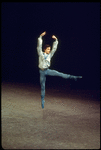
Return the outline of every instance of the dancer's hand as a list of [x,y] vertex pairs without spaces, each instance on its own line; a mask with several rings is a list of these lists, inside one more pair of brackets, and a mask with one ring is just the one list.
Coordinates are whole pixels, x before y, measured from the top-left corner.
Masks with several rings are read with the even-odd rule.
[[57,39],[55,35],[52,36],[53,39]]
[[46,30],[45,32],[44,32],[39,36],[44,36],[46,34]]

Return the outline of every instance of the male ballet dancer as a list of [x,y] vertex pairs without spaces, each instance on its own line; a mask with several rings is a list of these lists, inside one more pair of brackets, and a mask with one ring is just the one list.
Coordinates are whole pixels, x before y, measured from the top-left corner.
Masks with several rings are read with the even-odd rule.
[[51,46],[47,44],[44,47],[44,53],[42,50],[42,37],[47,33],[45,32],[44,32],[39,36],[38,41],[37,50],[39,57],[39,66],[38,64],[40,74],[40,78],[41,92],[41,104],[43,109],[44,107],[45,99],[44,101],[45,93],[45,85],[46,77],[47,75],[52,76],[59,76],[66,79],[70,78],[71,79],[77,80],[77,78],[82,78],[82,76],[75,76],[67,74],[62,73],[55,70],[53,70],[49,69],[51,61],[51,59],[55,52],[57,48],[58,42],[58,38],[57,40],[56,36],[53,35],[52,37],[55,41],[53,43],[52,49],[51,51]]

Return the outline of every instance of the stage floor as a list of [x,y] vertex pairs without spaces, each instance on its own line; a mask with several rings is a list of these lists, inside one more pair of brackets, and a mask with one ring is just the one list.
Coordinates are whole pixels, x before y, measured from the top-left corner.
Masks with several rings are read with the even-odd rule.
[[[5,149],[99,149],[100,147],[100,101],[92,95],[92,91],[81,90],[81,91],[70,90],[61,91],[57,86],[57,89],[47,88],[46,91],[45,103],[45,107],[43,110],[41,107],[40,90],[40,86],[35,86],[30,84],[12,83],[1,83],[1,113],[2,147]],[[94,96],[94,90],[93,93]]]

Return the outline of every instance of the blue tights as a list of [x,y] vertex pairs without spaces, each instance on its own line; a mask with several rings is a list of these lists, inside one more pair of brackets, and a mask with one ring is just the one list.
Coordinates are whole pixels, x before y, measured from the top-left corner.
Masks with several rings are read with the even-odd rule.
[[47,69],[43,71],[41,70],[39,70],[40,74],[40,78],[41,92],[41,99],[43,102],[45,95],[45,87],[46,77],[47,75],[52,76],[57,76],[67,79],[68,77],[69,79],[71,75],[65,74],[57,71],[55,70]]

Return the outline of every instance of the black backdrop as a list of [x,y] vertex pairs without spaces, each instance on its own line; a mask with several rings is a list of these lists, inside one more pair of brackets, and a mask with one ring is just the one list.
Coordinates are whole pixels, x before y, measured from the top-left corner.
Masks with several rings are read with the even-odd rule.
[[66,79],[61,79],[57,77],[47,77],[47,84],[53,85],[57,85],[61,84],[63,85],[67,84],[73,85],[74,88],[95,89],[99,89],[100,83],[100,3],[95,3],[91,2],[87,3],[83,2],[69,3],[63,2],[34,3],[22,2],[16,3],[6,2],[1,4],[1,61],[2,81],[21,82],[29,82],[35,84],[39,84],[38,56],[36,48],[37,46],[37,38],[42,32],[46,31],[48,33],[43,38],[43,44],[47,43],[52,45],[53,40],[50,36],[54,35],[58,38],[59,42],[58,48],[52,59],[51,68],[62,72],[74,75],[82,75],[84,79],[81,79],[76,82],[70,80],[66,83]]

